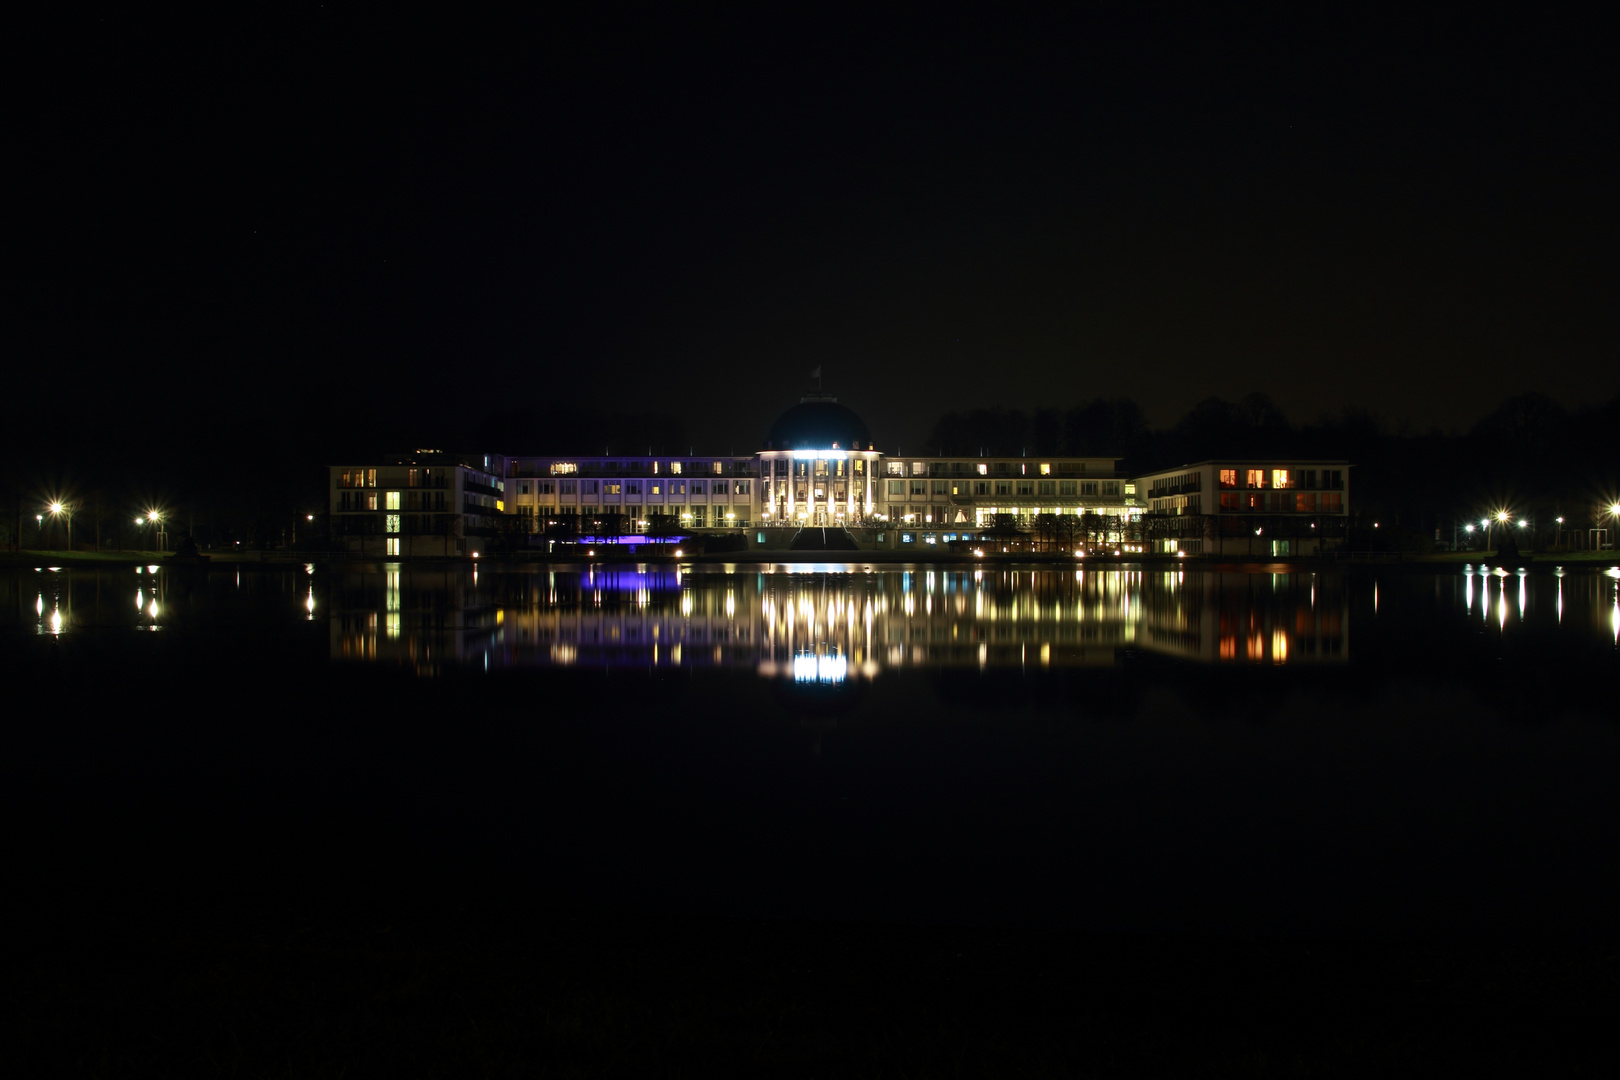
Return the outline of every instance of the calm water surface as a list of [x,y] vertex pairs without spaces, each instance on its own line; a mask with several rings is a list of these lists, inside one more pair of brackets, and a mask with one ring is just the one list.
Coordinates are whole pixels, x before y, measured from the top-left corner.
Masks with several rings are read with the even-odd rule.
[[750,915],[1041,922],[1099,930],[1435,936],[1608,932],[1620,832],[1620,729],[1613,697],[1620,668],[1620,570],[1358,574],[853,565],[512,568],[413,567],[39,571],[0,576],[0,628],[12,698],[6,796],[17,819],[36,823],[21,858],[60,874],[295,876],[361,864],[448,881],[492,880],[559,900]]

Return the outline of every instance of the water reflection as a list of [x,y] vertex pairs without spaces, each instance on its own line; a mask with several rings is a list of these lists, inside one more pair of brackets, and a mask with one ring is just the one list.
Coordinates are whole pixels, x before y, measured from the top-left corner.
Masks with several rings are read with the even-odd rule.
[[1109,667],[1124,649],[1140,649],[1202,663],[1342,663],[1348,656],[1349,607],[1344,577],[1307,572],[1267,574],[1124,570],[904,570],[759,568],[730,573],[642,567],[498,573],[390,567],[336,574],[329,596],[331,655],[340,659],[394,661],[430,674],[443,664],[616,668],[707,667],[750,668],[765,677],[827,684],[874,677],[885,670],[913,667],[1040,668]]

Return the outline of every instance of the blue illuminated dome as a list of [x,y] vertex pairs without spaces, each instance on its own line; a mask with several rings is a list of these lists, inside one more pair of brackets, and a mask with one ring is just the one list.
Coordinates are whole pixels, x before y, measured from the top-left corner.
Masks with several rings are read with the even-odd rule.
[[868,449],[871,444],[870,433],[864,421],[850,409],[841,405],[832,396],[808,396],[779,416],[770,428],[764,450],[781,450]]

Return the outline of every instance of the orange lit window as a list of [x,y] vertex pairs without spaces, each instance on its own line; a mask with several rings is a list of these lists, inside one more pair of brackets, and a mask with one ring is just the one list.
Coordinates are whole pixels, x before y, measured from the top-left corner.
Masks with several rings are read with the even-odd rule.
[[1237,473],[1235,469],[1221,469],[1219,476],[1219,486],[1223,488],[1235,488],[1237,485]]
[[1246,487],[1251,488],[1265,488],[1265,471],[1260,469],[1251,469],[1246,471]]
[[1291,479],[1290,471],[1285,469],[1272,470],[1272,487],[1281,489],[1293,487]]

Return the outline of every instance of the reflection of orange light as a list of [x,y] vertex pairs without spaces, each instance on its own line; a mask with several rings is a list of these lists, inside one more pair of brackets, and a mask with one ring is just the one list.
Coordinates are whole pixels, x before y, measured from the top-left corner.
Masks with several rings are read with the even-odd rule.
[[1285,631],[1278,629],[1273,633],[1272,648],[1272,659],[1274,663],[1279,664],[1286,663],[1288,655],[1288,639]]
[[1235,660],[1237,652],[1236,640],[1234,636],[1227,635],[1221,638],[1219,644],[1219,655],[1221,660]]
[[1248,638],[1248,659],[1256,661],[1264,659],[1264,639],[1260,633],[1255,633]]

